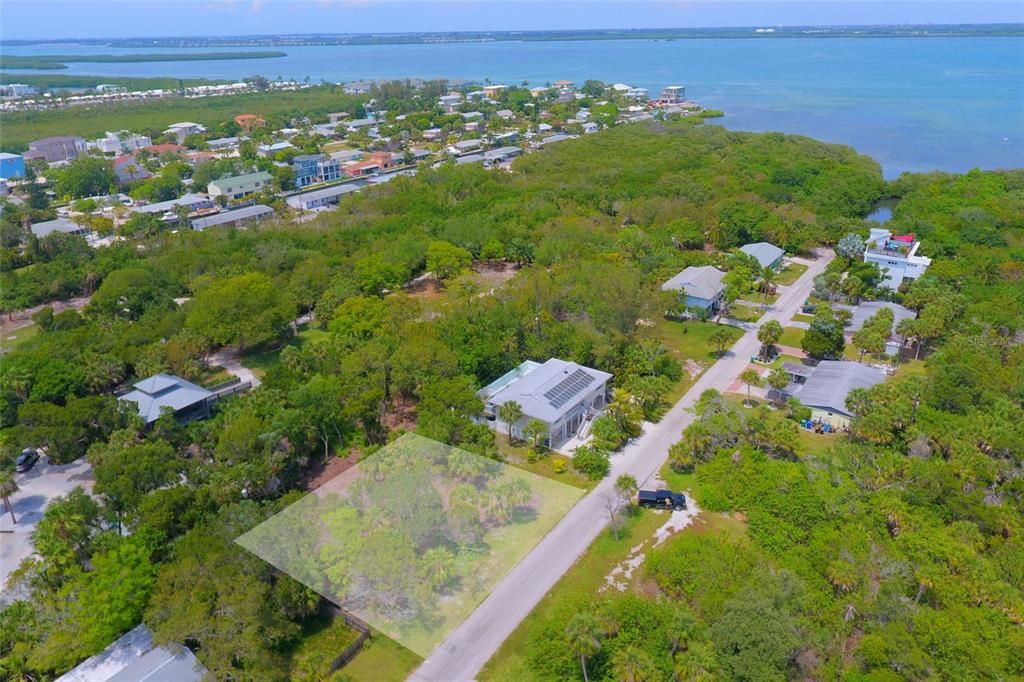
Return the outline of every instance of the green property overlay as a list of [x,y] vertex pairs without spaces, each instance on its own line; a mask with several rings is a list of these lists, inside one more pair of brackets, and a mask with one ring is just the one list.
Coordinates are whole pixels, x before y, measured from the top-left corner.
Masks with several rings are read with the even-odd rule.
[[455,629],[582,495],[582,490],[417,435],[407,434],[242,536],[236,542],[424,658]]

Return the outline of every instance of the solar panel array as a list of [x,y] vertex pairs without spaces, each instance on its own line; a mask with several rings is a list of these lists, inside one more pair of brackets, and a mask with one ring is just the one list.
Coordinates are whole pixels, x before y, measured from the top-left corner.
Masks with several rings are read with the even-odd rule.
[[595,381],[594,377],[582,369],[576,369],[570,374],[551,389],[544,393],[544,398],[548,400],[552,407],[556,408],[560,408]]

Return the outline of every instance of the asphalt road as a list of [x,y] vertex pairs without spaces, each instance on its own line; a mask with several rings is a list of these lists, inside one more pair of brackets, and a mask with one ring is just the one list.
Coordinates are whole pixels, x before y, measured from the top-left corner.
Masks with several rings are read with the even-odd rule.
[[657,424],[645,424],[643,434],[612,458],[612,473],[573,507],[559,523],[505,578],[465,621],[446,638],[408,679],[418,682],[465,682],[472,680],[505,640],[591,544],[608,522],[602,496],[613,492],[615,478],[624,473],[631,474],[642,484],[657,475],[672,445],[679,440],[683,429],[693,421],[694,415],[689,411],[703,391],[713,387],[724,391],[760,349],[755,329],[773,318],[785,326],[810,293],[814,277],[822,272],[834,255],[829,250],[813,261],[802,261],[810,267],[793,285],[780,289],[780,296],[770,311],[739,339],[725,356],[709,368]]

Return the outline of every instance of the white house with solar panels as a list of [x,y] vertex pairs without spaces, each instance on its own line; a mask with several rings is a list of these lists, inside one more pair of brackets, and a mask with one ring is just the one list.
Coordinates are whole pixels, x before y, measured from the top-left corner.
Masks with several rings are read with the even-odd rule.
[[522,407],[523,417],[512,425],[512,435],[521,439],[525,425],[535,418],[548,425],[549,431],[546,443],[550,448],[558,448],[573,437],[606,406],[611,374],[564,360],[552,358],[542,364],[527,360],[477,393],[485,403],[485,414],[498,430],[506,430],[508,426],[498,418],[498,409],[505,403],[515,401]]

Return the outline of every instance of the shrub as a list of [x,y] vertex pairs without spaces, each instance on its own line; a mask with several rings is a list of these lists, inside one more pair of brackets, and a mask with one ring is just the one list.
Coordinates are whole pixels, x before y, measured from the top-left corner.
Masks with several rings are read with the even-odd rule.
[[592,447],[584,446],[577,448],[572,459],[573,467],[578,471],[593,480],[598,480],[606,476],[610,468],[609,456],[607,452]]

